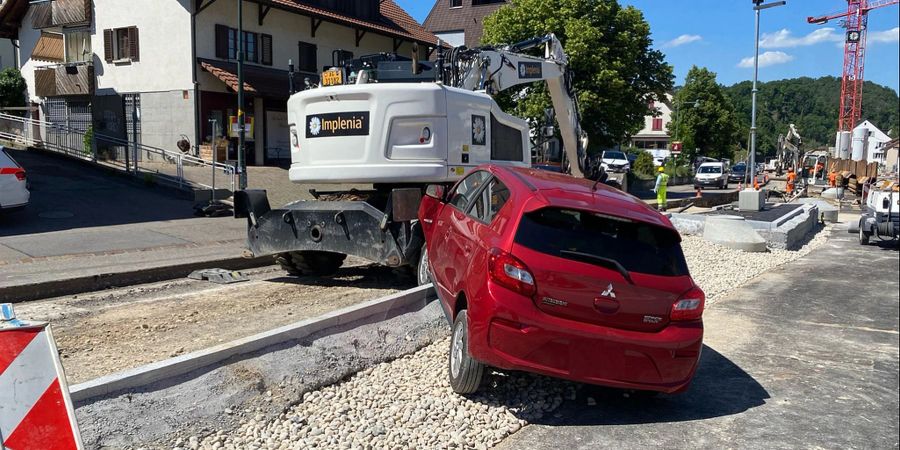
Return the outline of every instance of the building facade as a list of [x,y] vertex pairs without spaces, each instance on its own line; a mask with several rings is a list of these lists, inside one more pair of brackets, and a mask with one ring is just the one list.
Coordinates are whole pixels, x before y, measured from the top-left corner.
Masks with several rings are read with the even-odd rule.
[[437,0],[423,24],[426,29],[451,46],[460,46],[475,47],[480,45],[483,32],[483,19],[504,5],[507,0]]
[[669,149],[670,139],[668,132],[669,126],[673,119],[673,112],[670,104],[672,100],[671,96],[667,96],[667,102],[655,101],[647,107],[655,113],[649,114],[644,118],[644,127],[628,140],[628,145],[635,148],[653,150],[665,150]]
[[12,67],[17,69],[18,65],[16,58],[17,54],[13,41],[9,39],[0,38],[0,70]]
[[863,158],[871,162],[878,162],[883,165],[886,161],[886,152],[887,148],[886,144],[892,140],[887,134],[883,132],[868,120],[864,120],[855,127],[851,136],[856,136],[857,130],[861,132],[865,129],[866,135],[863,144],[865,148]]
[[227,158],[236,160],[237,74],[237,50],[241,39],[245,45],[244,112],[250,124],[246,149],[248,165],[277,164],[289,161],[286,103],[289,95],[289,61],[297,68],[295,79],[298,90],[317,82],[320,71],[342,58],[384,52],[410,56],[415,44],[420,58],[427,59],[437,39],[391,0],[336,1],[332,0],[285,1],[243,0],[243,35],[238,37],[238,9],[235,1],[199,0],[55,0],[33,4],[26,0],[5,0],[0,7],[0,36],[18,40],[20,68],[28,84],[28,95],[40,118],[49,122],[64,121],[68,127],[86,129],[174,152],[178,141],[187,138],[195,147],[212,140],[214,134],[231,142]]

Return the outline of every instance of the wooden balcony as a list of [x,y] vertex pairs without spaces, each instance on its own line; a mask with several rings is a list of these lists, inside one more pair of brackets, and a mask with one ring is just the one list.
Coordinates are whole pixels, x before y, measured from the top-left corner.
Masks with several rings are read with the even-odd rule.
[[54,0],[30,5],[33,11],[32,20],[33,28],[38,29],[67,25],[86,24],[90,24],[92,17],[92,4],[91,0]]
[[94,69],[91,63],[82,63],[75,65],[61,65],[35,69],[35,94],[40,97],[48,97],[78,95],[90,95],[94,93]]

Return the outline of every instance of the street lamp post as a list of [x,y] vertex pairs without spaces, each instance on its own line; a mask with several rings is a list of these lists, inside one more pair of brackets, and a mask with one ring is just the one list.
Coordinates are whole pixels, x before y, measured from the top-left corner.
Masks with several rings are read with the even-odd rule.
[[758,89],[759,49],[760,23],[760,14],[761,10],[785,5],[787,1],[777,1],[763,4],[764,0],[751,0],[754,4],[755,18],[755,32],[754,73],[752,91],[751,126],[750,151],[750,158],[749,156],[750,166],[749,171],[751,183],[755,180],[756,174],[756,165],[755,161],[756,149],[756,134],[757,128],[756,124],[757,96]]
[[246,189],[247,185],[247,181],[245,148],[245,122],[244,99],[244,84],[243,80],[244,70],[244,64],[245,42],[243,34],[243,0],[238,0],[238,30],[237,34],[238,46],[237,62],[238,92],[237,124],[239,128],[238,133],[238,150],[237,154],[238,158],[239,186],[240,189]]

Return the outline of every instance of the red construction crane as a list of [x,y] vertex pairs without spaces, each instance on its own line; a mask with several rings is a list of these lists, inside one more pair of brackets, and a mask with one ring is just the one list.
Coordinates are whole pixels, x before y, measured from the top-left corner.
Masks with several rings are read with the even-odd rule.
[[839,117],[838,131],[850,131],[855,127],[861,116],[862,90],[864,78],[864,65],[868,12],[875,9],[900,3],[900,0],[847,0],[848,6],[847,10],[818,17],[808,17],[807,21],[811,24],[823,24],[833,19],[844,18],[841,22],[841,26],[846,29],[842,83]]

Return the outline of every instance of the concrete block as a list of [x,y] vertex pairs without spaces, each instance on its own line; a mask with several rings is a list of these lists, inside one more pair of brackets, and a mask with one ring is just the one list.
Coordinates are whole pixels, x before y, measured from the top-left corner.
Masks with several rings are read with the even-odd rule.
[[839,208],[824,200],[813,198],[803,198],[796,200],[800,203],[814,205],[818,208],[819,215],[824,221],[832,223],[837,223],[838,219]]
[[672,213],[669,216],[671,222],[681,235],[703,235],[705,224],[707,216],[694,214],[688,214]]
[[746,252],[767,252],[767,242],[750,224],[746,223],[742,217],[736,216],[711,216],[706,219],[703,235],[704,239],[711,242],[731,248],[745,251]]
[[753,189],[745,189],[739,193],[738,208],[742,211],[761,211],[765,205],[765,191],[761,190],[758,191]]
[[758,230],[759,234],[767,241],[770,247],[778,249],[795,250],[799,248],[808,234],[814,229],[818,221],[818,209],[816,205],[812,204],[807,204],[800,209],[800,213],[795,215],[789,220],[780,224],[775,228],[768,230]]

